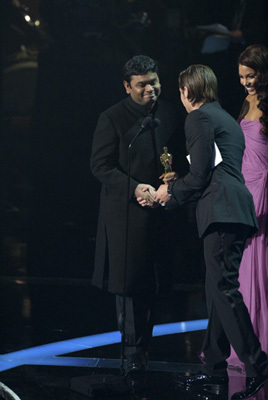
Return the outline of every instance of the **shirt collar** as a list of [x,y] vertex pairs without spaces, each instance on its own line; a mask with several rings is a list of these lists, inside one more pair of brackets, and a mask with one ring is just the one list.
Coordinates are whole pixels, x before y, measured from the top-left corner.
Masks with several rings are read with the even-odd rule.
[[129,95],[127,99],[127,100],[131,107],[135,108],[136,110],[140,112],[145,116],[151,115],[152,113],[153,115],[158,107],[157,101],[154,105],[152,109],[148,109],[147,106],[139,104],[134,101],[130,95]]

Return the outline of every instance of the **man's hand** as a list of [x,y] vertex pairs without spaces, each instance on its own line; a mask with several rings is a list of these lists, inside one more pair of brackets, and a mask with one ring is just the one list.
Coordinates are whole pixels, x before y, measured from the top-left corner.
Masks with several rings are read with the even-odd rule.
[[163,206],[170,200],[171,196],[168,195],[168,186],[169,185],[165,184],[159,187],[155,194],[155,200],[161,204]]
[[155,192],[155,188],[148,184],[140,184],[136,187],[135,191],[135,195],[139,204],[144,207],[145,206],[151,206],[151,207],[155,205],[155,200],[154,196],[156,191]]
[[164,184],[168,184],[169,183],[177,180],[178,178],[178,174],[175,172],[170,172],[163,174],[158,178],[161,179],[162,179]]

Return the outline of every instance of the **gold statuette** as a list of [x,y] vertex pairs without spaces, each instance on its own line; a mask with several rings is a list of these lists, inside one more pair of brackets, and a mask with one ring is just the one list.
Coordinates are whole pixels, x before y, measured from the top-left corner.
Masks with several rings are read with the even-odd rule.
[[172,154],[168,153],[168,149],[167,147],[163,147],[164,152],[160,157],[161,164],[163,165],[164,169],[164,174],[166,174],[172,172]]

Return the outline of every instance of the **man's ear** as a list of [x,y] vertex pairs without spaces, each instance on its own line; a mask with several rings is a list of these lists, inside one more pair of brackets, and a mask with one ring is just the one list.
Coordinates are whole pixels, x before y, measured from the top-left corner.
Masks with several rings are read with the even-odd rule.
[[126,81],[123,81],[123,84],[125,88],[127,94],[129,94],[131,92],[131,88],[130,84]]

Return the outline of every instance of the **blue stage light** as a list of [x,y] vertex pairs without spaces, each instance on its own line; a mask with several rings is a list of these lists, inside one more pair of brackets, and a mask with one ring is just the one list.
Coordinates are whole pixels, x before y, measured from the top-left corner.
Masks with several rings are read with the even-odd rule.
[[188,321],[184,322],[170,323],[166,324],[156,325],[153,330],[153,335],[154,337],[172,334],[181,333],[191,332],[192,331],[205,330],[207,326],[208,320],[204,319],[202,320]]
[[[121,335],[119,331],[104,333],[52,343],[39,346],[5,354],[0,356],[0,371],[4,371],[10,369],[23,365],[61,365],[70,366],[103,367],[118,368],[118,360],[106,360],[93,358],[63,357],[56,357],[58,356],[74,352],[81,351],[91,348],[99,347],[113,344],[120,343],[121,339]],[[204,319],[202,320],[190,321],[157,325],[153,328],[153,337],[202,330],[206,329],[208,320]]]

